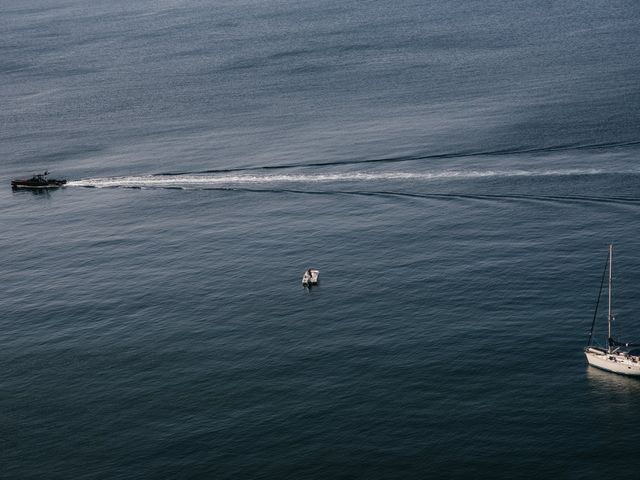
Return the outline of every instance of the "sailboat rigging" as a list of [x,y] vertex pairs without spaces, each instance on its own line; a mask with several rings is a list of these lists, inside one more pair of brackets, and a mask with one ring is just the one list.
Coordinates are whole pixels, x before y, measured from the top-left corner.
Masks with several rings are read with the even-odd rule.
[[[640,375],[640,348],[633,349],[632,347],[640,347],[640,344],[634,344],[621,342],[614,339],[612,335],[612,324],[614,317],[612,306],[613,284],[612,266],[613,252],[613,245],[609,245],[608,259],[604,270],[594,316],[587,345],[584,350],[589,365],[611,372],[627,375]],[[608,270],[608,326],[607,347],[604,348],[592,345],[593,334],[598,307],[603,288],[605,275]]]

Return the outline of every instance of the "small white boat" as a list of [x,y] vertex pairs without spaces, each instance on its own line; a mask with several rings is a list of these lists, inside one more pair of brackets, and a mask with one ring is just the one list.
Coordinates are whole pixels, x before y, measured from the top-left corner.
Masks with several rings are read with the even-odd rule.
[[[621,342],[612,338],[612,322],[614,318],[612,311],[612,258],[613,246],[609,245],[609,251],[608,260],[603,273],[601,285],[587,346],[584,350],[588,363],[593,366],[603,370],[615,373],[635,376],[640,374],[640,348],[632,348],[635,347],[640,347],[640,344],[634,344]],[[597,314],[597,310],[607,268],[609,274],[608,278],[609,282],[608,293],[608,326],[607,347],[605,348],[592,345],[593,332]]]
[[305,286],[316,285],[319,281],[319,275],[320,271],[318,269],[308,268],[304,273],[302,279],[302,285]]

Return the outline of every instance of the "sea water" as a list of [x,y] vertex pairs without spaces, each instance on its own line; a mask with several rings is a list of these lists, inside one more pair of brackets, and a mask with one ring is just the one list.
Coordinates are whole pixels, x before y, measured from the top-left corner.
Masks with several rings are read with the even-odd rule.
[[[630,479],[639,471],[640,382],[587,367],[582,350],[588,337],[609,242],[614,244],[614,332],[622,338],[639,341],[640,221],[640,88],[640,11],[633,1],[537,2],[227,1],[129,1],[32,0],[0,4],[0,163],[1,266],[0,271],[0,478],[117,479],[144,478],[541,478],[594,478],[611,473]],[[50,191],[11,191],[9,181],[46,170],[69,180],[67,188]],[[307,267],[320,268],[320,286],[304,289],[300,278]],[[596,319],[596,341],[605,340],[605,300]]]

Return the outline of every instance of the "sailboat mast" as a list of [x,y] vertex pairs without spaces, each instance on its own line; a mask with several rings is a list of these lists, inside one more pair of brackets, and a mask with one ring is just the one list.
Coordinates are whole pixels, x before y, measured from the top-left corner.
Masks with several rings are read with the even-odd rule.
[[609,279],[608,290],[608,346],[609,352],[611,349],[611,345],[609,341],[611,338],[612,309],[612,255],[613,247],[611,243],[609,246]]

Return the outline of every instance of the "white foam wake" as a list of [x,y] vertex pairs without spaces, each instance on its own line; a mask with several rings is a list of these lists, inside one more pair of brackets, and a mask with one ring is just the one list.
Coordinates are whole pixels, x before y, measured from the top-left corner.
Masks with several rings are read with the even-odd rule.
[[591,175],[604,173],[597,169],[565,169],[560,170],[449,170],[429,172],[350,172],[311,174],[218,174],[196,175],[190,174],[166,176],[132,176],[82,179],[67,182],[67,186],[106,188],[110,187],[147,188],[155,188],[224,187],[251,184],[305,183],[356,182],[367,182],[391,180],[412,181],[425,181],[443,179],[467,179],[489,177],[514,177]]

